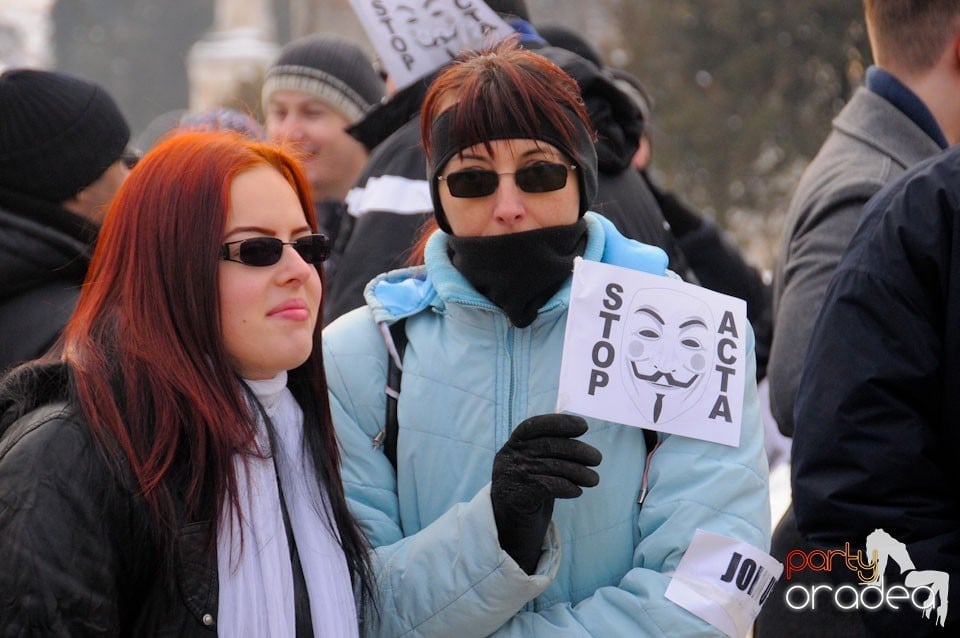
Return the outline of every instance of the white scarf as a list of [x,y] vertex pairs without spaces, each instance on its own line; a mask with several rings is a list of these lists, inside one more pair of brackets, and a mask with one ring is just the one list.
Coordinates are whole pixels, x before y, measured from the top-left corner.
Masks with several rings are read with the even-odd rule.
[[[280,503],[273,458],[261,459],[250,455],[245,459],[248,472],[244,471],[243,459],[237,458],[239,499],[242,514],[243,544],[241,553],[240,532],[235,517],[228,519],[222,514],[218,534],[218,563],[219,587],[218,636],[295,637],[293,572]],[[320,494],[312,460],[305,452],[303,442],[303,413],[287,386],[287,373],[283,372],[270,380],[246,381],[274,424],[278,449],[275,453],[293,535],[297,545],[309,599],[315,637],[350,637],[358,635],[358,621],[348,567],[337,537],[331,532],[332,518],[325,496]],[[261,450],[270,450],[268,434],[260,412],[256,409],[258,426],[257,443]]]

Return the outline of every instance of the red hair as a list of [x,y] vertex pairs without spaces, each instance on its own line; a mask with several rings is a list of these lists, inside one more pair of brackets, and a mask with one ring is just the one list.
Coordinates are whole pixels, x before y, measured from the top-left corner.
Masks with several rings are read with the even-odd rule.
[[[238,377],[228,361],[220,328],[218,271],[233,179],[240,173],[262,165],[274,167],[295,190],[308,225],[316,232],[317,222],[308,183],[296,160],[278,147],[253,141],[233,132],[189,133],[176,135],[158,145],[139,162],[117,194],[104,221],[88,275],[75,312],[64,331],[63,358],[73,370],[77,400],[95,438],[115,468],[131,467],[141,496],[152,513],[161,542],[170,543],[184,513],[188,521],[200,516],[216,517],[225,501],[236,515],[239,511],[234,455],[254,449],[255,424]],[[330,498],[336,525],[354,575],[365,573],[362,536],[347,513],[339,474],[339,458],[328,404],[318,321],[309,360],[289,374],[289,384],[308,417],[304,435],[318,471],[318,480]],[[185,485],[172,485],[174,466],[185,475]]]

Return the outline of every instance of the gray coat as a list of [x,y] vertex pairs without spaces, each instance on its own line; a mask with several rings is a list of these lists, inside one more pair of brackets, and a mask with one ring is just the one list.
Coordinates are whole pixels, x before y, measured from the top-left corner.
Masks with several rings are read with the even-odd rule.
[[774,333],[768,369],[772,413],[784,435],[791,435],[794,428],[793,410],[801,371],[810,336],[830,279],[859,222],[863,206],[871,196],[911,166],[941,150],[938,144],[907,116],[884,98],[860,87],[834,120],[832,131],[802,177],[789,207],[774,277]]

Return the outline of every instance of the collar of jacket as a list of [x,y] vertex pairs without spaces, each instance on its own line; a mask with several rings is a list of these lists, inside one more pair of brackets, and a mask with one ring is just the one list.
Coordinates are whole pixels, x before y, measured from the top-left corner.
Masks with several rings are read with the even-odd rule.
[[58,204],[50,202],[17,192],[0,185],[0,206],[11,213],[27,217],[36,223],[51,228],[75,238],[87,244],[93,244],[97,236],[99,229],[98,225],[64,208]]
[[866,73],[866,87],[873,93],[885,99],[903,113],[937,143],[940,148],[944,149],[948,148],[948,143],[939,124],[925,103],[907,86],[892,74],[877,66],[870,66]]
[[11,369],[2,379],[0,386],[0,436],[15,421],[27,413],[45,404],[66,401],[70,395],[69,381],[70,375],[68,365],[60,361],[37,361]]

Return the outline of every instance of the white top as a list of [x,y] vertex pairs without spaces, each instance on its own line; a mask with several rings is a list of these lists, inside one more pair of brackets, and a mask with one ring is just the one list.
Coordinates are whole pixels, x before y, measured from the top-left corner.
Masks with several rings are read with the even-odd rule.
[[[315,636],[358,636],[358,621],[348,567],[336,534],[325,495],[320,493],[313,464],[303,446],[303,413],[287,386],[287,373],[282,372],[270,380],[246,381],[276,428],[277,449],[273,457],[263,458],[254,455],[238,456],[238,483],[242,521],[238,528],[235,517],[222,516],[218,537],[219,604],[218,634],[222,636],[295,636],[293,573],[276,480],[279,473],[293,534],[296,541],[310,602]],[[260,450],[270,451],[266,426],[254,405],[258,424],[257,443]],[[275,470],[274,456],[279,470]]]

